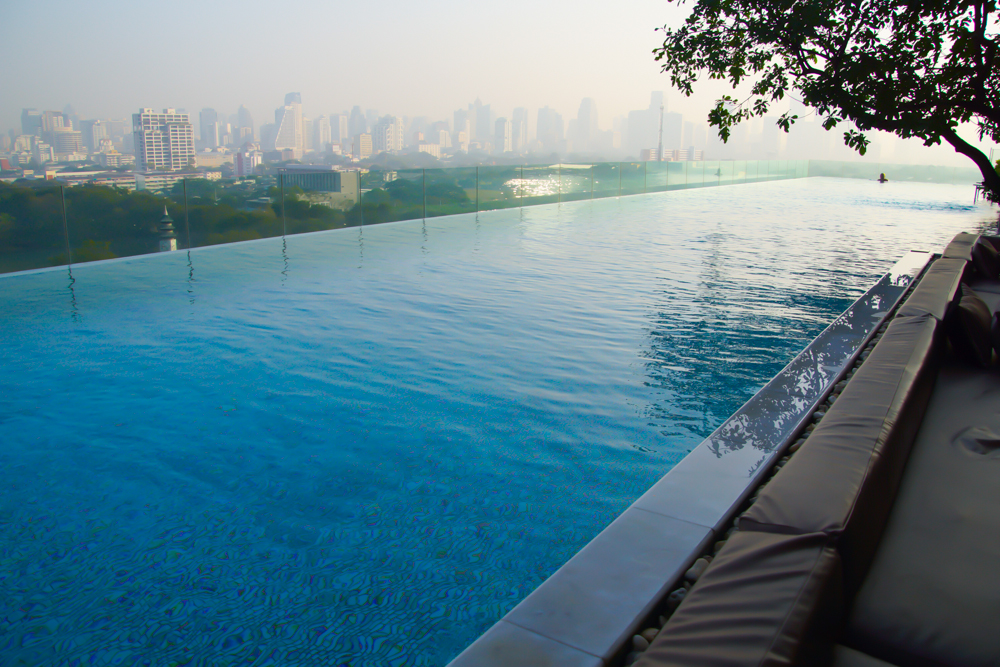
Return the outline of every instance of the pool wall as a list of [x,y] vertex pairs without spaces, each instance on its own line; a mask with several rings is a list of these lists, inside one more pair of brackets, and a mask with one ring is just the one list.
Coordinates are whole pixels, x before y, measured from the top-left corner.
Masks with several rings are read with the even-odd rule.
[[814,411],[848,370],[930,261],[932,254],[911,251],[723,424],[577,554],[449,664],[453,667],[534,666],[591,667],[614,664],[628,650],[632,636],[641,629],[669,591],[675,588],[693,561],[724,534],[736,513],[799,434],[810,427]]

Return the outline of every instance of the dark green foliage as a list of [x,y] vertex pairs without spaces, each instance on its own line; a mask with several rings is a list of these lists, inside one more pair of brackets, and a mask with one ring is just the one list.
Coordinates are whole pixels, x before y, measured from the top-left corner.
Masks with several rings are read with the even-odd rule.
[[[159,238],[158,225],[166,206],[174,222],[180,248],[187,245],[183,197],[174,190],[170,199],[142,191],[134,192],[100,186],[84,185],[65,189],[69,238],[73,261],[80,262],[157,252]],[[0,272],[66,264],[66,245],[59,188],[50,186],[30,187],[24,185],[0,183]],[[283,233],[280,203],[264,209],[248,210],[243,206],[250,195],[235,195],[221,186],[208,187],[209,181],[191,179],[188,183],[188,206],[192,247],[277,236]],[[286,193],[285,218],[288,234],[344,227],[349,219],[344,212],[299,199],[298,195]],[[204,195],[214,191],[214,187],[226,193],[217,201]]]
[[[653,52],[675,87],[689,96],[699,76],[752,85],[750,96],[742,101],[728,95],[719,100],[708,119],[726,141],[732,126],[746,119],[767,114],[770,107],[792,93],[823,116],[826,130],[850,120],[858,128],[844,132],[844,143],[864,155],[868,142],[865,132],[876,128],[904,138],[917,137],[929,146],[945,141],[977,164],[993,197],[1000,197],[1000,179],[988,158],[958,135],[959,125],[973,121],[978,127],[980,137],[1000,142],[1000,28],[995,0],[862,0],[846,3],[839,0],[698,0],[682,28],[664,30],[664,45]],[[798,117],[787,113],[777,122],[786,132]]]

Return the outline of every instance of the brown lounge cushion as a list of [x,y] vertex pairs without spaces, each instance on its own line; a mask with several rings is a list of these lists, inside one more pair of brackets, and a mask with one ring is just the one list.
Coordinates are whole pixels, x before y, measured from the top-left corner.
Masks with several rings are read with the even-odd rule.
[[994,280],[1000,277],[1000,255],[994,247],[988,242],[981,238],[972,246],[972,258],[973,264],[977,272],[984,278]]
[[986,304],[969,286],[962,284],[962,295],[957,308],[949,320],[949,338],[957,353],[966,360],[982,368],[989,368],[992,361],[992,339],[991,334],[992,314]]
[[822,664],[829,661],[843,609],[841,594],[840,561],[831,536],[821,533],[798,536],[738,531],[731,537],[650,646],[635,663],[636,667],[730,667]]

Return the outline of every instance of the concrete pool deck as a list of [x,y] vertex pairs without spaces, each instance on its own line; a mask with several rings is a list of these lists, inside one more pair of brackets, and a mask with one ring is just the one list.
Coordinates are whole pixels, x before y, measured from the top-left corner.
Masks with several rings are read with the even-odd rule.
[[449,664],[453,667],[525,666],[594,667],[613,664],[629,650],[632,637],[641,630],[668,592],[677,587],[691,564],[724,534],[737,511],[801,432],[811,429],[812,413],[847,372],[932,259],[930,252],[910,252],[826,329],[764,387],[593,540]]

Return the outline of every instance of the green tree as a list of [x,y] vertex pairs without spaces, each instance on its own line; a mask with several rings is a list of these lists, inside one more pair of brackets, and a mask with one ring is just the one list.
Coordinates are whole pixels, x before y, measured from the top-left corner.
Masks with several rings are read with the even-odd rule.
[[[1000,45],[997,0],[698,0],[681,28],[663,28],[664,44],[653,52],[674,87],[689,96],[701,73],[737,86],[745,82],[751,86],[747,99],[724,95],[709,114],[709,121],[726,141],[732,126],[751,117],[762,116],[786,95],[798,94],[804,104],[822,114],[827,131],[848,120],[857,128],[844,132],[845,144],[863,154],[869,142],[864,132],[877,128],[903,138],[918,137],[928,146],[945,142],[977,163],[990,198],[1000,202],[1000,179],[986,155],[957,134],[961,124],[975,122],[980,138],[1000,142]],[[787,112],[777,122],[786,132],[798,117]]]

